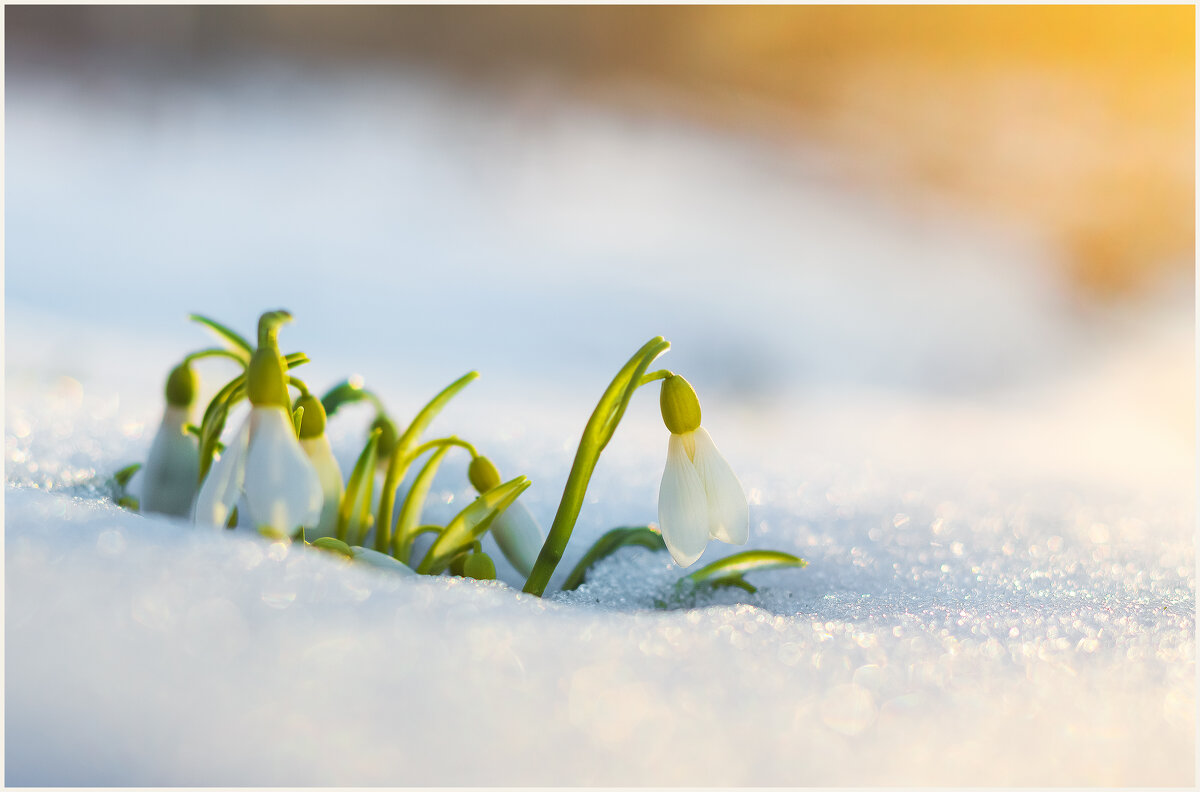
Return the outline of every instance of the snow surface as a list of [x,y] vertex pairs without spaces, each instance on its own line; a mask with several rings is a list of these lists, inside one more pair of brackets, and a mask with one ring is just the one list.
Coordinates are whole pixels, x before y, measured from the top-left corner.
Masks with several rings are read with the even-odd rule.
[[[662,121],[605,115],[582,107],[474,96],[421,77],[300,75],[266,70],[247,83],[225,77],[171,91],[90,76],[16,72],[7,90],[7,259],[5,399],[5,782],[10,785],[872,785],[1192,785],[1195,765],[1195,610],[1191,294],[1099,317],[1077,306],[1045,266],[1052,253],[996,228],[879,204],[829,179],[808,152],[773,150]],[[119,467],[144,457],[159,417],[162,380],[174,359],[208,340],[182,316],[197,309],[249,330],[259,310],[283,305],[297,315],[282,342],[314,358],[302,372],[317,388],[361,372],[403,421],[444,384],[472,367],[484,372],[433,424],[476,442],[508,476],[524,472],[535,484],[521,499],[548,526],[584,422],[608,379],[641,342],[660,332],[676,345],[662,361],[697,385],[707,426],[750,494],[751,546],[796,552],[808,568],[750,575],[759,593],[725,590],[677,611],[653,608],[681,573],[666,555],[628,548],[606,560],[578,591],[531,599],[496,551],[501,582],[399,578],[319,553],[128,513],[105,501],[97,484]],[[639,395],[600,464],[556,584],[604,529],[652,522],[666,441],[653,389]],[[465,461],[456,458],[440,474],[425,519],[446,520],[466,502]],[[371,415],[351,408],[329,423],[334,450],[348,471]],[[212,361],[200,371],[209,394],[228,370]],[[713,543],[703,563],[734,550]]]

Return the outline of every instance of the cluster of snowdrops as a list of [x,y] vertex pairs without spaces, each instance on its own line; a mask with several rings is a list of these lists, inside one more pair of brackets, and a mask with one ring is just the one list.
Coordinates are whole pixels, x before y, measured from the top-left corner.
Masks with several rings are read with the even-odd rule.
[[[261,314],[255,344],[224,324],[200,315],[190,316],[216,333],[226,345],[189,353],[166,377],[164,415],[145,464],[126,467],[112,477],[113,497],[129,509],[190,519],[198,526],[256,531],[273,541],[296,542],[349,559],[406,574],[453,574],[480,579],[495,579],[495,563],[482,549],[481,539],[489,530],[509,563],[527,579],[523,591],[542,597],[563,555],[583,503],[593,469],[638,388],[659,382],[661,415],[669,434],[667,459],[660,488],[657,531],[653,525],[613,528],[591,547],[563,583],[565,590],[581,585],[592,565],[625,545],[668,551],[679,566],[687,568],[699,560],[711,538],[739,546],[748,542],[748,501],[736,476],[701,425],[700,402],[688,381],[668,370],[647,370],[671,345],[659,336],[648,341],[621,369],[605,391],[585,427],[560,503],[548,532],[517,499],[532,483],[524,475],[504,480],[494,463],[472,444],[455,436],[422,440],[433,419],[449,401],[479,375],[472,371],[444,388],[402,428],[385,409],[381,399],[356,378],[340,382],[319,397],[292,371],[309,360],[303,353],[281,354],[277,336],[291,315],[281,309]],[[663,605],[691,595],[704,587],[733,586],[754,592],[743,576],[751,570],[804,566],[804,560],[778,551],[752,550],[731,555],[680,578]],[[469,453],[468,479],[478,496],[444,526],[422,523],[423,507],[441,463],[453,448]],[[343,475],[325,433],[327,420],[344,404],[369,402],[377,414],[350,476]],[[199,411],[196,360],[217,356],[236,362],[240,370]],[[226,432],[228,415],[245,399],[251,410],[239,427]],[[433,534],[432,545],[418,558],[413,542],[423,533]],[[141,498],[135,500],[125,489],[139,471]],[[401,498],[401,485],[417,463],[418,471]]]

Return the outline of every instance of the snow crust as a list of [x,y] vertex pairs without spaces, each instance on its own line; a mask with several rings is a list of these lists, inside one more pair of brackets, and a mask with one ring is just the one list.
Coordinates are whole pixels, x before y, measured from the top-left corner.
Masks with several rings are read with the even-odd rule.
[[[9,225],[5,416],[5,780],[8,785],[1192,785],[1195,765],[1195,587],[1191,305],[1176,301],[1098,322],[1063,308],[1069,301],[1030,259],[1051,254],[986,228],[941,227],[854,197],[795,162],[781,175],[751,145],[657,122],[652,136],[634,122],[570,108],[531,128],[512,112],[426,82],[355,81],[273,99],[271,74],[245,97],[210,88],[154,100],[161,114],[150,124],[127,98],[100,112],[48,77],[19,79],[9,92]],[[159,418],[162,378],[178,355],[205,343],[181,316],[198,309],[248,329],[256,311],[281,304],[298,315],[282,336],[315,360],[303,373],[317,388],[361,372],[403,421],[444,384],[473,366],[484,372],[431,429],[470,438],[509,476],[524,472],[535,484],[521,499],[548,526],[585,420],[612,373],[645,338],[662,331],[677,347],[662,361],[697,385],[706,425],[750,495],[751,546],[797,553],[808,568],[750,575],[759,593],[725,590],[671,611],[654,608],[682,573],[666,554],[626,548],[603,562],[576,592],[556,586],[604,529],[653,521],[666,444],[653,389],[639,394],[596,471],[575,535],[546,600],[530,598],[494,546],[500,582],[401,578],[305,549],[128,513],[105,501],[100,484],[115,469],[144,457]],[[298,202],[279,211],[293,225],[267,233],[238,185],[283,202],[296,195],[288,152],[325,149],[340,131],[354,142],[313,166],[311,195],[358,182],[337,160],[423,168],[424,180],[375,183],[317,229]],[[439,476],[424,520],[446,520],[468,501],[464,460],[451,458]],[[249,241],[302,276],[336,264],[344,276],[314,296],[270,262],[250,269],[233,249]],[[334,453],[349,471],[371,416],[353,408],[329,421]],[[473,129],[482,122],[525,158],[491,162],[467,131],[439,141],[437,129]],[[174,295],[151,269],[164,260],[212,273]],[[201,216],[215,224],[205,239],[183,247],[168,229]],[[389,247],[439,266],[384,267],[374,254]],[[611,185],[640,179],[645,205],[615,202]],[[217,193],[245,201],[245,223],[209,202]],[[475,319],[441,320],[447,292]],[[280,127],[296,130],[276,156],[261,156]],[[138,212],[145,235],[129,236],[124,212]],[[320,355],[354,339],[359,357]],[[436,323],[416,346],[399,331]],[[226,372],[202,369],[206,395]],[[738,549],[712,543],[701,564]],[[192,205],[156,208],[154,195]],[[80,118],[104,122],[79,137]]]

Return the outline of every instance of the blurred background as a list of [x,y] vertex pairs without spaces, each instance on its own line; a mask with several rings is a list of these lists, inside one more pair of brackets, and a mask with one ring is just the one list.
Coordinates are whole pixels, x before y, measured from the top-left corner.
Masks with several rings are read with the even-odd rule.
[[448,380],[478,367],[511,399],[552,399],[557,387],[594,391],[645,338],[661,333],[676,343],[669,362],[709,395],[749,403],[861,389],[959,399],[1002,398],[1034,386],[1092,404],[1095,422],[1136,411],[1191,448],[1194,273],[1194,9],[1174,7],[68,7],[6,8],[7,292],[10,337],[66,360],[80,337],[102,327],[142,334],[141,354],[161,369],[198,337],[182,316],[205,311],[249,332],[260,309],[286,304],[298,316],[288,343],[311,353],[313,377],[333,381],[353,371],[403,387]]
[[[568,97],[635,112],[676,117],[785,144],[810,140],[830,149],[840,174],[870,188],[907,195],[915,188],[944,196],[1047,235],[1074,284],[1091,295],[1121,296],[1144,289],[1165,269],[1191,269],[1193,242],[1194,11],[1188,7],[639,7],[206,7],[160,8],[15,7],[8,12],[8,66],[19,76],[28,65],[76,69],[100,59],[156,79],[193,80],[234,68],[242,60],[281,59],[308,69],[381,65],[436,73],[464,87],[489,93],[524,87],[515,101],[550,103]],[[119,87],[93,73],[97,99]]]

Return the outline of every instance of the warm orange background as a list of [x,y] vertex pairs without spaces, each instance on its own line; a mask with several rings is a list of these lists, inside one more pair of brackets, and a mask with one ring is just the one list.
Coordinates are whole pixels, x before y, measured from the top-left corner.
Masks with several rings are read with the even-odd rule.
[[817,7],[333,7],[55,8],[20,6],[5,9],[11,57],[63,57],[84,50],[151,51],[185,71],[243,54],[297,55],[325,62],[382,60],[437,69],[480,86],[532,77],[573,98],[585,97],[645,112],[673,113],[786,141],[816,141],[837,156],[837,169],[869,189],[893,191],[910,203],[914,193],[938,196],[1048,239],[1074,282],[1092,296],[1136,295],[1166,271],[1191,272],[1194,254],[1194,8],[1187,6]]

